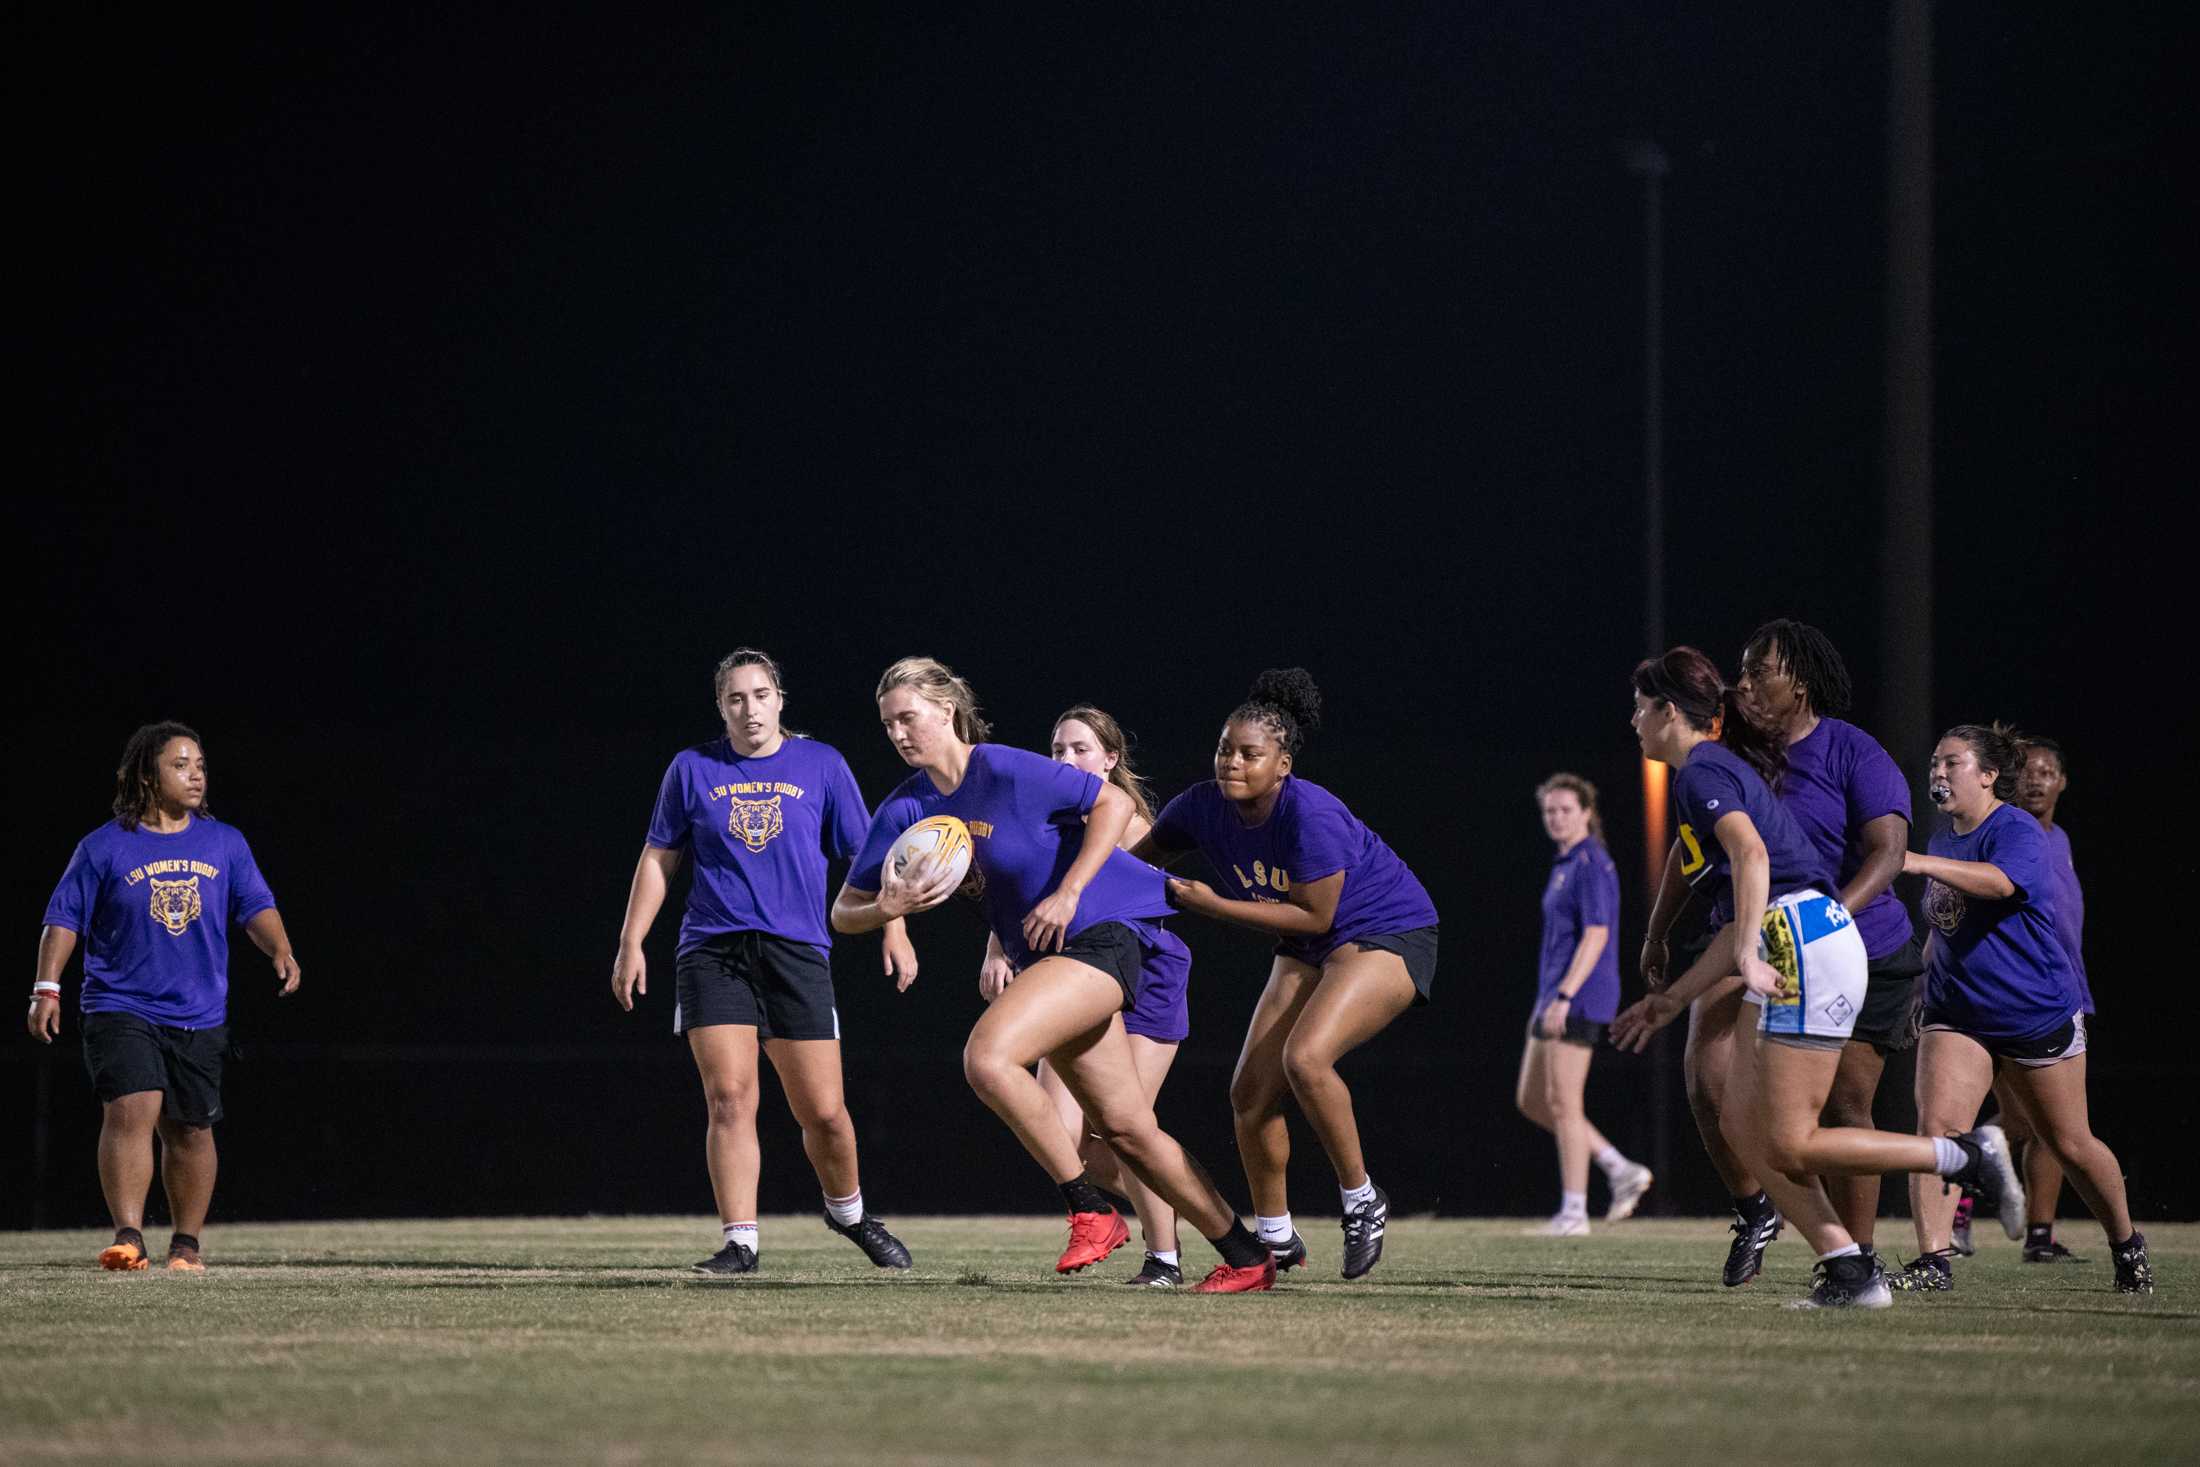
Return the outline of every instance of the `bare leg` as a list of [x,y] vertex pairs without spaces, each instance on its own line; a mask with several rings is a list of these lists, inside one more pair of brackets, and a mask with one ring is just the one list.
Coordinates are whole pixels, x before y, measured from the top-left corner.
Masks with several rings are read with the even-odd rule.
[[169,1206],[173,1231],[195,1237],[202,1236],[219,1165],[212,1126],[191,1126],[163,1117],[157,1124],[162,1144],[161,1175]]
[[[1740,978],[1723,979],[1691,1004],[1683,1071],[1690,1105],[1708,1157],[1731,1195],[1737,1198],[1751,1197],[1760,1189],[1759,1180],[1725,1140],[1720,1122],[1735,1043],[1736,1025],[1745,1021]],[[1754,1024],[1753,1010],[1745,1018]]]
[[1853,1243],[1819,1181],[1801,1163],[1793,1138],[1814,1128],[1831,1088],[1838,1055],[1765,1042],[1753,1023],[1745,1022],[1736,1029],[1734,1061],[1722,1116],[1731,1145],[1754,1167],[1773,1203],[1821,1257]]
[[2107,1146],[2091,1134],[2085,1085],[2087,1056],[2082,1054],[2046,1067],[2029,1067],[2010,1064],[2003,1066],[2002,1081],[2018,1098],[2039,1132],[2039,1140],[2059,1158],[2068,1171],[2068,1179],[2105,1230],[2112,1245],[2128,1240],[2133,1230],[2120,1164]]
[[[1127,1167],[1207,1239],[1221,1238],[1240,1222],[1198,1163],[1158,1126],[1119,1015],[1111,1011],[1097,1031],[1084,1034],[1055,1050],[1051,1059],[1088,1116]],[[1093,969],[1082,969],[1120,998],[1113,980]],[[1022,990],[1046,961],[1020,975],[1011,992]],[[1083,967],[1064,960],[1054,960],[1066,967]]]
[[[1116,1167],[1113,1149],[1096,1141],[1087,1153],[1095,1152],[1107,1158],[1113,1171],[1119,1173],[1139,1219],[1148,1251],[1169,1252],[1178,1249],[1176,1214],[1170,1204],[1127,1167]],[[1148,1109],[1152,1109],[1176,1056],[1179,1046],[1140,1035],[1126,1036]]]
[[1086,1169],[1076,1140],[1028,1067],[1044,1056],[1056,1058],[1055,1068],[1077,1095],[1077,1087],[1063,1068],[1063,1058],[1072,1042],[1093,1043],[1095,1032],[1107,1028],[1119,1012],[1123,991],[1108,974],[1072,959],[1049,956],[1032,965],[982,1014],[964,1046],[964,1072],[973,1090],[1004,1122],[1056,1184],[1072,1181]]
[[757,1218],[760,1151],[756,1127],[758,1095],[758,1030],[752,1025],[722,1024],[688,1029],[687,1035],[703,1086],[707,1108],[706,1162],[720,1219],[724,1224],[753,1222]]
[[769,1040],[762,1045],[779,1078],[793,1115],[802,1129],[804,1147],[826,1197],[847,1198],[857,1192],[860,1186],[855,1129],[845,1107],[840,1044],[838,1040]]
[[[1886,1061],[1872,1043],[1852,1040],[1843,1046],[1830,1095],[1821,1118],[1824,1127],[1869,1130],[1874,1128],[1873,1104]],[[1827,1173],[1822,1176],[1824,1188],[1851,1237],[1867,1247],[1873,1242],[1881,1189],[1880,1172],[1852,1174]]]
[[1322,976],[1284,1042],[1283,1067],[1303,1113],[1315,1129],[1343,1188],[1364,1186],[1367,1179],[1350,1092],[1334,1067],[1338,1059],[1379,1033],[1412,1004],[1416,991],[1401,956],[1384,950],[1362,952],[1356,948],[1334,952],[1323,966]]
[[1587,1122],[1583,1101],[1593,1050],[1586,1045],[1561,1041],[1536,1040],[1534,1044],[1545,1051],[1544,1066],[1547,1089],[1546,1103],[1557,1139],[1563,1191],[1586,1195],[1590,1159],[1597,1147],[1595,1129]]
[[[1968,1131],[1976,1126],[1979,1109],[1993,1081],[1993,1062],[1986,1049],[1968,1037],[1945,1030],[1929,1030],[1920,1036],[1917,1063],[1917,1098],[1920,1135],[1927,1138]],[[1950,1247],[1952,1223],[1958,1199],[1956,1189],[1930,1173],[1913,1173],[1909,1183],[1911,1208],[1920,1253],[1937,1252]]]
[[2027,1225],[2053,1225],[2065,1177],[2063,1167],[2052,1148],[2039,1139],[2038,1129],[2020,1095],[2014,1093],[2006,1077],[1997,1077],[1993,1088],[2002,1108],[2001,1123],[2014,1155],[2021,1157],[2027,1194]]
[[1088,1178],[1098,1186],[1128,1195],[1125,1176],[1116,1157],[1094,1133],[1075,1099],[1049,1062],[1042,1059],[1037,1068],[1037,1077],[1042,1089],[1056,1108],[1057,1118],[1078,1144]]
[[154,1175],[153,1140],[165,1093],[156,1090],[130,1093],[104,1103],[96,1157],[101,1186],[115,1229],[143,1229],[145,1201]]
[[1265,988],[1254,1010],[1232,1080],[1230,1099],[1241,1160],[1257,1214],[1276,1217],[1289,1211],[1286,1180],[1290,1141],[1282,1104],[1289,1089],[1283,1066],[1283,1047],[1320,977],[1318,969],[1290,958],[1276,957]]

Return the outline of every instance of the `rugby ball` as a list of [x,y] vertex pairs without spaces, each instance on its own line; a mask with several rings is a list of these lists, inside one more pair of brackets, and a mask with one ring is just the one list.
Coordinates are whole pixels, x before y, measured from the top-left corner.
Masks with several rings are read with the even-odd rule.
[[927,818],[908,828],[896,841],[890,857],[895,874],[901,875],[917,860],[928,854],[935,855],[946,862],[958,886],[968,874],[973,856],[972,838],[969,829],[958,817],[942,815]]

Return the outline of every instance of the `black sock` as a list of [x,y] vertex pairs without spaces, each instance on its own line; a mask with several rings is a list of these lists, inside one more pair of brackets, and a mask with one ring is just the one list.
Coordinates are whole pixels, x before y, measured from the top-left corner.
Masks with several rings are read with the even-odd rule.
[[1227,1265],[1236,1268],[1257,1266],[1271,1257],[1270,1250],[1233,1215],[1230,1229],[1221,1237],[1208,1239]]
[[117,1228],[114,1240],[116,1244],[129,1244],[137,1247],[142,1254],[145,1247],[143,1235],[138,1228]]
[[2053,1240],[2053,1223],[2027,1224],[2025,1244],[2028,1248],[2050,1244]]
[[1102,1193],[1089,1179],[1089,1174],[1081,1172],[1078,1176],[1059,1185],[1060,1194],[1072,1213],[1105,1213],[1115,1211]]
[[1752,1196],[1734,1198],[1733,1203],[1736,1213],[1751,1223],[1760,1222],[1772,1212],[1773,1208],[1768,1196],[1762,1189]]
[[200,1245],[197,1236],[177,1232],[172,1235],[170,1248],[171,1254],[180,1249],[187,1249],[194,1253],[199,1251]]

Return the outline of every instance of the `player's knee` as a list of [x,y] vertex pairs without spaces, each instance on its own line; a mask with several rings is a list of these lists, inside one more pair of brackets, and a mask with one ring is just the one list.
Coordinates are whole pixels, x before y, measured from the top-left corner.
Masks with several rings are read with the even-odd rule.
[[1264,1118],[1280,1108],[1282,1087],[1273,1076],[1242,1071],[1233,1077],[1229,1095],[1230,1104],[1235,1115],[1246,1118]]
[[706,1107],[709,1123],[716,1125],[740,1124],[754,1121],[757,1105],[757,1092],[755,1086],[718,1086],[706,1090]]
[[1873,1112],[1868,1098],[1836,1090],[1829,1098],[1822,1114],[1822,1124],[1832,1128],[1857,1128],[1870,1129],[1874,1127]]
[[1149,1156],[1158,1135],[1158,1126],[1153,1113],[1148,1110],[1141,1113],[1126,1113],[1100,1116],[1093,1124],[1098,1141],[1116,1154],[1138,1160]]
[[1021,1073],[1021,1068],[991,1046],[980,1042],[974,1035],[964,1050],[963,1065],[965,1077],[972,1090],[982,1097],[1004,1094],[1011,1082],[1012,1073]]
[[1319,1089],[1335,1081],[1336,1074],[1332,1060],[1327,1054],[1309,1047],[1302,1047],[1294,1044],[1286,1046],[1283,1058],[1284,1073],[1292,1092],[1302,1095],[1311,1089]]

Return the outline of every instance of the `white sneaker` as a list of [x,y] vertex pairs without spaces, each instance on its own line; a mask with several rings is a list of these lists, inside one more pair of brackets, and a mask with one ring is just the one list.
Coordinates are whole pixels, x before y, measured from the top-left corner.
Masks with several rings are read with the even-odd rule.
[[1587,1217],[1562,1213],[1554,1216],[1542,1225],[1524,1231],[1523,1236],[1545,1238],[1561,1238],[1584,1237],[1590,1235],[1590,1225]]
[[1611,1196],[1605,1220],[1609,1222],[1617,1222],[1631,1216],[1654,1182],[1654,1175],[1648,1167],[1636,1162],[1629,1162],[1616,1176],[1608,1179]]

